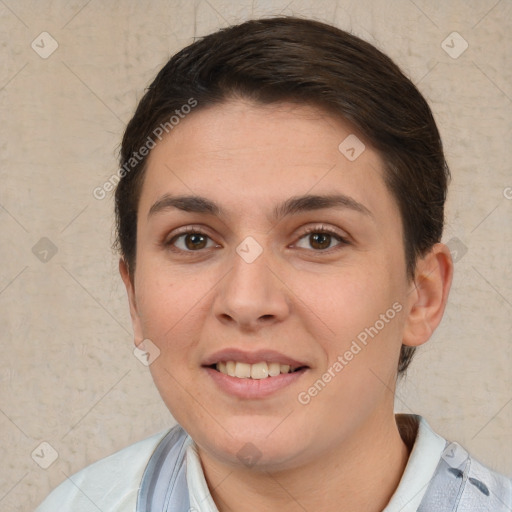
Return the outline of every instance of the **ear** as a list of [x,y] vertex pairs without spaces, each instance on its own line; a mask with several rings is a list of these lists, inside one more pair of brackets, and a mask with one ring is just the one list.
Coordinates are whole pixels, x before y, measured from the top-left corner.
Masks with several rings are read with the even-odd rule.
[[127,292],[134,336],[135,345],[138,346],[144,339],[141,320],[139,315],[135,296],[134,283],[130,274],[128,265],[122,257],[119,261],[119,271]]
[[409,346],[418,346],[426,342],[440,323],[443,316],[453,276],[453,263],[450,252],[447,246],[437,242],[425,256],[419,259],[416,264],[415,277],[408,294],[408,311],[403,336],[403,344]]

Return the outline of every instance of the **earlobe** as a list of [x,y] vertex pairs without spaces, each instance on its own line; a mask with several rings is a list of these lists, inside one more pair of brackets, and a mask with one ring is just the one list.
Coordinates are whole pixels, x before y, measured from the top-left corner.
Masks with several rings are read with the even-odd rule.
[[138,310],[136,301],[134,283],[131,276],[128,265],[124,259],[120,257],[119,264],[119,271],[127,292],[130,312],[134,334],[134,342],[137,347],[144,339],[141,321]]
[[428,253],[417,261],[414,281],[409,292],[408,311],[403,336],[403,345],[418,346],[426,342],[431,336],[441,321],[444,313],[453,275],[453,262],[449,250],[446,245],[439,243],[434,245]]

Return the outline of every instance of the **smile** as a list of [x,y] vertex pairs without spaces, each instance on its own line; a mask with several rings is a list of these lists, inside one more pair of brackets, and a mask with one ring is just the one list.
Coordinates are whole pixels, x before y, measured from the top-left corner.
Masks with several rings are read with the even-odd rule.
[[217,388],[225,394],[241,399],[262,399],[284,390],[290,386],[294,386],[311,367],[305,362],[306,358],[298,360],[288,355],[269,349],[253,351],[242,350],[234,347],[224,349],[211,354],[203,359],[201,366]]
[[254,379],[258,380],[276,377],[282,374],[294,373],[304,367],[298,367],[294,368],[289,365],[275,362],[269,362],[263,361],[252,364],[243,362],[227,361],[222,361],[213,366],[217,371],[228,376],[243,379]]

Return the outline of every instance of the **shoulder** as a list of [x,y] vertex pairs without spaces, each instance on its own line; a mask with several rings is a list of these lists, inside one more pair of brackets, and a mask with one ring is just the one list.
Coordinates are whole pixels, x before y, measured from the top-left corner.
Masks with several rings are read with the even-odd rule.
[[42,504],[37,508],[36,512],[85,512],[103,510],[111,512],[124,511],[135,511],[137,496],[141,480],[149,459],[160,442],[170,431],[182,429],[177,425],[169,431],[162,432],[131,445],[109,456],[94,463],[68,478],[50,494]]
[[457,443],[453,442],[447,444],[428,490],[420,512],[434,510],[438,511],[477,512],[491,511],[496,512],[510,512],[512,508],[512,479],[489,468],[470,455],[464,448]]
[[512,512],[512,479],[489,468],[473,457],[458,443],[448,441],[433,430],[425,419],[416,415],[397,415],[397,424],[404,441],[411,449],[411,454],[405,471],[396,493],[391,502],[389,510],[413,510],[419,512]]
[[[461,475],[464,482],[463,492],[461,493],[460,506],[461,511],[491,510],[494,512],[508,512],[512,510],[512,479],[505,476],[487,467],[474,458],[468,455],[468,463],[466,467],[466,475]],[[456,470],[452,467],[452,472],[456,478]],[[479,504],[475,508],[474,504]]]

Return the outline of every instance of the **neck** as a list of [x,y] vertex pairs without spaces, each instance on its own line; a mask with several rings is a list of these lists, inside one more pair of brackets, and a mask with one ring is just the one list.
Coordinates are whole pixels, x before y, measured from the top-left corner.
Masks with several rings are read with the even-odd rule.
[[376,418],[363,426],[352,439],[345,441],[307,464],[284,471],[234,469],[209,458],[207,454],[199,452],[205,475],[213,498],[220,512],[246,512],[256,510],[279,510],[283,512],[295,512],[307,510],[338,511],[342,508],[346,512],[379,512],[384,509],[397,487],[407,463],[409,452],[401,437],[393,415],[391,413],[386,422],[382,423],[382,418]]

